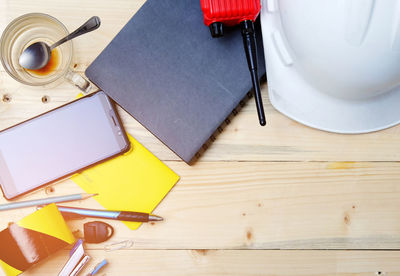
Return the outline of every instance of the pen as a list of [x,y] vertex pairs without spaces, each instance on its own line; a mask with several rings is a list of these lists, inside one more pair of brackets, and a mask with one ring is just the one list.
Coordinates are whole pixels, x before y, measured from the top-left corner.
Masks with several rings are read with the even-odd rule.
[[81,216],[86,217],[100,218],[116,220],[125,221],[143,222],[156,221],[161,221],[164,219],[158,216],[145,213],[125,211],[118,211],[100,210],[90,209],[78,208],[62,206],[57,206],[60,212],[68,215],[72,214]]
[[77,194],[62,196],[45,198],[41,199],[26,201],[17,202],[0,205],[0,211],[8,210],[27,207],[42,205],[48,205],[46,204],[65,202],[70,201],[81,200],[89,198],[94,196],[98,194],[91,194],[79,193],[81,194]]
[[85,276],[92,276],[98,273],[104,266],[108,264],[107,260],[105,258],[103,261],[96,265],[94,269],[88,274]]

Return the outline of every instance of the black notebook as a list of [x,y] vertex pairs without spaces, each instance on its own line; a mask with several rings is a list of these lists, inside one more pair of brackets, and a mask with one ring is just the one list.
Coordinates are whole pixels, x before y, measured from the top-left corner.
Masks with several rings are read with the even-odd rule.
[[[148,0],[89,67],[86,71],[86,76],[186,162],[189,163],[197,152],[252,88],[251,80],[239,27],[226,30],[223,38],[212,38],[208,27],[203,24],[203,17],[199,0]],[[256,24],[257,28],[258,58],[258,68],[260,77],[265,74],[265,67],[260,27]],[[258,125],[256,118],[253,123]]]

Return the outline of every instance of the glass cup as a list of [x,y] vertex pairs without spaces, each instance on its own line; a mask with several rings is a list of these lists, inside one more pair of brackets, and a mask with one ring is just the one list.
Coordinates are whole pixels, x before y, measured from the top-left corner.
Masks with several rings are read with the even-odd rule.
[[36,70],[31,70],[23,68],[19,63],[19,57],[24,50],[32,44],[39,41],[43,41],[49,46],[69,34],[67,28],[59,21],[55,18],[46,14],[40,13],[30,13],[19,17],[13,20],[6,28],[1,36],[0,45],[0,58],[3,66],[8,74],[16,80],[24,84],[34,86],[48,86],[51,84],[55,84],[64,79],[69,81],[86,93],[90,90],[91,86],[89,82],[79,74],[72,71],[71,67],[73,52],[72,41],[68,41],[52,50],[50,62],[43,68]]

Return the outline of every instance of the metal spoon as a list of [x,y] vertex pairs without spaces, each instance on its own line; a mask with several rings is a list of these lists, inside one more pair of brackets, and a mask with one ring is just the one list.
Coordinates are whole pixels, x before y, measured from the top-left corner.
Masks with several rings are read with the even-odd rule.
[[76,30],[60,40],[55,43],[49,47],[46,43],[42,42],[37,42],[31,45],[23,51],[19,58],[19,64],[24,68],[33,70],[42,68],[47,65],[50,59],[52,50],[65,42],[83,34],[90,32],[96,29],[100,26],[100,18],[96,16],[93,16],[86,22]]

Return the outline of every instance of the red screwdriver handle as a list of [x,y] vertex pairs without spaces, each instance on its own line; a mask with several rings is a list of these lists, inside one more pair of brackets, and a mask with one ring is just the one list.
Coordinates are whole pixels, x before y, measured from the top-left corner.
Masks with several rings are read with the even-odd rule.
[[204,17],[204,25],[210,26],[212,23],[219,22],[225,25],[230,26],[238,25],[241,21],[250,20],[255,21],[260,12],[261,6],[261,0],[232,0],[228,1],[224,0],[200,0],[203,13]]

